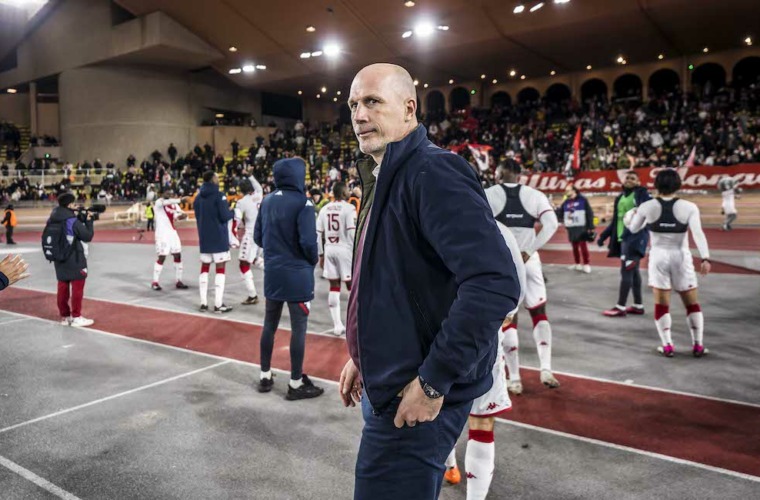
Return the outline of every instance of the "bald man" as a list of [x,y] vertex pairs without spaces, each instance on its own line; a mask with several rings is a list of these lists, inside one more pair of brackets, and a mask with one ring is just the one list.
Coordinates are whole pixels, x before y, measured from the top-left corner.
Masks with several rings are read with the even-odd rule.
[[405,69],[391,64],[375,64],[362,69],[353,81],[348,102],[360,149],[367,157],[356,164],[363,190],[354,248],[353,284],[349,299],[346,329],[350,357],[341,374],[340,391],[344,406],[360,404],[365,422],[357,461],[354,498],[364,500],[399,498],[407,500],[437,500],[445,469],[445,460],[463,429],[474,399],[490,390],[498,340],[497,331],[504,318],[515,310],[521,294],[514,261],[496,225],[478,179],[465,160],[428,142],[426,129],[416,121],[417,103],[413,81]]

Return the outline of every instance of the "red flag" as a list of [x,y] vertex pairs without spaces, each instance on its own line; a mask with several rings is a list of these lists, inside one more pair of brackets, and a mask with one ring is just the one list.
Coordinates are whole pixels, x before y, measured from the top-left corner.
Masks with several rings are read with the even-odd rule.
[[573,146],[573,157],[572,168],[575,170],[580,170],[580,157],[581,135],[581,125],[579,125],[574,139]]
[[691,152],[684,165],[684,167],[693,167],[695,162],[696,145],[695,147],[694,145]]

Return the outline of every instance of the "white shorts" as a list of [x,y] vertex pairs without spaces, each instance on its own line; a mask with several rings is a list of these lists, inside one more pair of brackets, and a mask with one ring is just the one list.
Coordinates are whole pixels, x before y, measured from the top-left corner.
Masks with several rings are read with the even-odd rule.
[[231,260],[231,255],[229,251],[224,252],[209,254],[200,254],[200,261],[205,264],[218,263],[222,263],[227,262]]
[[491,417],[510,409],[512,406],[507,387],[505,360],[503,346],[504,333],[499,327],[498,349],[496,361],[494,365],[492,373],[493,379],[493,385],[489,391],[475,400],[470,413],[471,416],[480,417]]
[[239,256],[239,260],[251,263],[254,261],[257,256],[258,252],[258,246],[254,242],[253,235],[253,231],[250,232],[246,231],[243,235],[240,241]]
[[666,290],[673,289],[678,292],[687,291],[698,287],[696,272],[695,272],[692,255],[690,251],[681,249],[666,249],[652,248],[650,252],[648,266],[648,282],[650,287]]
[[329,280],[340,280],[344,282],[352,281],[352,249],[346,246],[330,245],[325,247],[324,262],[324,268],[323,277]]
[[155,246],[157,255],[162,256],[166,256],[181,253],[181,242],[178,234],[176,230],[167,234],[159,236],[156,236]]
[[723,202],[722,205],[722,209],[725,215],[728,215],[737,214],[735,203],[733,201],[731,202]]
[[540,257],[538,252],[534,252],[525,264],[526,278],[526,286],[524,302],[525,307],[530,310],[539,307],[547,302],[547,295]]

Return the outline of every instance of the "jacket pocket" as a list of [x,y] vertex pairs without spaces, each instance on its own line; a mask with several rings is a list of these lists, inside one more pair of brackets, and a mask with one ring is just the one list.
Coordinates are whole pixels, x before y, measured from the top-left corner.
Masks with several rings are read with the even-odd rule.
[[419,302],[419,301],[414,291],[409,290],[408,295],[414,307],[414,311],[417,321],[422,329],[423,338],[421,340],[426,351],[432,343],[434,339],[435,332],[433,331],[431,323],[428,318]]

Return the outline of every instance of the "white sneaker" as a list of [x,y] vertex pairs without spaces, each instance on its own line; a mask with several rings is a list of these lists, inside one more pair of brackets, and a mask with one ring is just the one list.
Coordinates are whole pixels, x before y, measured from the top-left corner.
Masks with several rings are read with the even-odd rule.
[[590,265],[585,265],[582,267],[582,271],[587,274],[589,274],[591,273],[591,269]]
[[581,264],[577,264],[574,266],[574,270],[579,272],[582,271],[583,267]]
[[333,334],[337,337],[339,337],[345,334],[346,330],[345,326],[341,324],[335,327],[334,326]]
[[574,264],[569,266],[566,268],[569,270],[577,270],[577,265]]
[[550,370],[541,370],[540,377],[541,382],[545,385],[550,388],[556,388],[560,386],[559,382],[554,376]]
[[70,317],[65,317],[61,320],[60,324],[64,326],[71,326],[72,320],[74,318]]
[[523,387],[520,379],[516,380],[508,380],[508,391],[513,394],[516,395],[521,395],[523,391]]
[[88,327],[94,324],[94,320],[85,318],[86,317],[79,316],[81,317],[76,317],[72,318],[71,322],[71,326],[76,327]]

